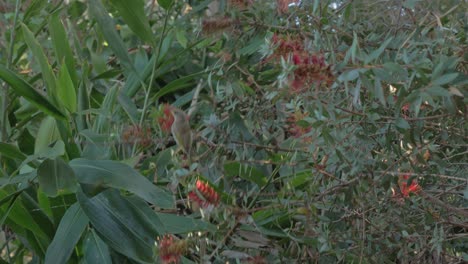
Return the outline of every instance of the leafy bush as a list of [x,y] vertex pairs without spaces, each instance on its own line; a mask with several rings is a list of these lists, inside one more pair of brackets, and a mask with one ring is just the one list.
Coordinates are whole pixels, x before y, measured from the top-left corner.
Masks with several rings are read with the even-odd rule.
[[[465,1],[306,1],[288,0],[170,1],[117,0],[61,1],[32,0],[0,2],[0,10],[5,14],[0,20],[1,137],[0,220],[3,229],[0,241],[2,262],[17,263],[179,263],[206,262],[279,263],[460,263],[468,260],[467,223],[466,95],[467,73]],[[171,133],[173,107],[186,110],[193,134],[192,153],[183,153],[175,143]]]

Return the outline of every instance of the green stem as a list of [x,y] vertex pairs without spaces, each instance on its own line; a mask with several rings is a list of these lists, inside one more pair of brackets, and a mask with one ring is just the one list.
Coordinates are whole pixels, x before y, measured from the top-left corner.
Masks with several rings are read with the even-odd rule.
[[[157,52],[155,56],[156,56],[153,64],[153,67],[150,79],[148,86],[147,86],[141,81],[143,87],[145,91],[145,97],[141,116],[139,124],[140,128],[142,126],[145,119],[146,114],[148,106],[149,98],[152,85],[153,85],[154,77],[156,71],[156,67],[158,63],[160,57],[162,46],[163,41],[166,34],[167,25],[169,16],[170,9],[168,10],[167,10],[161,35],[161,39],[159,40]],[[135,153],[136,149],[136,144],[134,144],[132,150],[132,157]]]
[[[7,136],[8,116],[7,108],[9,104],[9,90],[8,85],[5,84],[2,91],[1,116],[0,124],[1,124],[0,138],[2,142],[6,140]],[[6,67],[10,68],[13,57],[14,47],[14,42],[16,35],[16,27],[18,19],[19,13],[20,4],[21,0],[17,0],[15,8],[15,14],[10,36],[9,51]]]

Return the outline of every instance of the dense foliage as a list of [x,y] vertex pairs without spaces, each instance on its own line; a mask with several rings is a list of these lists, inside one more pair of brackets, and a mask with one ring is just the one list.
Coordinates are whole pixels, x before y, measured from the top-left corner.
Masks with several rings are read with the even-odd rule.
[[[153,1],[133,0],[5,1],[0,3],[0,81],[1,88],[0,115],[0,263],[207,263],[457,263],[468,261],[467,109],[467,89],[466,1],[385,0],[381,1],[243,0],[163,0]],[[192,152],[185,154],[175,142],[171,131],[174,107],[185,110],[193,133]]]

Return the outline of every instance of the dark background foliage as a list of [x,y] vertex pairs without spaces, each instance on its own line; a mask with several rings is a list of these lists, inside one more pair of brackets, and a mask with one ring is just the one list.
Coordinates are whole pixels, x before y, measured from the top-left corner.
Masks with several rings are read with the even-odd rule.
[[[227,0],[159,1],[93,0],[83,1],[9,0],[0,3],[0,78],[1,82],[0,143],[0,263],[146,263],[180,261],[184,263],[200,262],[283,263],[461,263],[468,260],[468,248],[466,99],[467,91],[466,1],[429,1],[407,0],[361,1]],[[171,134],[170,104],[187,112],[194,135],[192,162],[177,148]]]

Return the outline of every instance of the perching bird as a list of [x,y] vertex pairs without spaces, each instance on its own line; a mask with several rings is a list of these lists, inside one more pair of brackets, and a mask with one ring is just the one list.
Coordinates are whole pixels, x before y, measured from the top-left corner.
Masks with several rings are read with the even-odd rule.
[[187,156],[190,163],[190,158],[192,143],[192,133],[189,122],[189,117],[185,112],[178,108],[172,107],[171,112],[174,118],[174,121],[171,127],[171,130],[173,137],[177,144],[183,151]]

